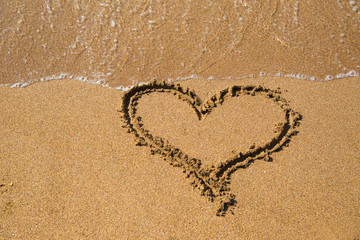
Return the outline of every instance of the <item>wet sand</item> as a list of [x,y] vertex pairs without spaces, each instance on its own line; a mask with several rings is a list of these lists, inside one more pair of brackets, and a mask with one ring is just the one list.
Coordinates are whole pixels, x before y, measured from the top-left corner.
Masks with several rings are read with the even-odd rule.
[[[326,82],[314,82],[283,78],[256,78],[240,80],[192,80],[179,82],[183,88],[189,87],[203,103],[221,91],[236,86],[259,86],[276,91],[280,87],[280,96],[286,100],[291,109],[302,116],[296,129],[298,133],[281,149],[270,154],[272,162],[260,157],[248,165],[233,172],[228,185],[237,202],[223,216],[217,216],[217,198],[212,202],[191,185],[192,178],[187,178],[181,167],[175,167],[159,153],[151,154],[150,146],[136,146],[137,140],[127,127],[123,128],[122,109],[124,92],[73,80],[54,81],[35,84],[25,88],[0,87],[1,138],[0,171],[0,238],[5,239],[356,239],[360,237],[360,197],[359,118],[359,78],[354,77]],[[139,100],[137,113],[142,117],[143,127],[165,138],[191,156],[199,159],[209,166],[234,153],[250,149],[246,141],[267,143],[271,138],[275,124],[284,120],[280,108],[263,101],[270,100],[259,96],[246,95],[235,99],[228,98],[213,108],[206,118],[199,121],[194,110],[176,96],[164,94],[160,96],[149,94],[145,95],[146,105]]]
[[23,0],[0,3],[0,84],[16,84],[68,77],[95,82],[100,81],[114,87],[131,85],[156,79],[173,79],[194,77],[222,79],[266,75],[282,74],[294,77],[321,80],[345,77],[351,71],[360,72],[360,5],[357,1],[341,0],[328,2],[324,1],[301,1],[297,0],[283,1],[214,1],[210,0],[200,1],[187,0],[171,2],[163,1],[54,1],[31,2]]

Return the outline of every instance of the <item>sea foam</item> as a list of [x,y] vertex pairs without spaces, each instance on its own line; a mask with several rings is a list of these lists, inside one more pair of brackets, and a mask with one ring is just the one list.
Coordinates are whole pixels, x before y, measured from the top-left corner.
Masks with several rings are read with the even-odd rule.
[[[194,74],[187,76],[180,76],[176,78],[164,78],[169,82],[183,81],[192,79],[209,80],[230,80],[234,79],[236,80],[252,78],[257,77],[280,77],[319,82],[324,81],[329,81],[333,80],[359,76],[359,71],[351,70],[346,73],[339,73],[335,75],[328,75],[324,78],[320,78],[316,76],[310,76],[305,74],[297,73],[285,73],[280,72],[274,73],[268,73],[261,71],[257,74],[252,74],[245,76],[232,76],[222,77],[218,78],[214,76],[202,77]],[[102,74],[97,74],[90,76],[85,76],[77,75],[66,73],[61,73],[56,75],[46,76],[39,79],[34,79],[10,84],[8,83],[0,85],[13,88],[21,88],[29,86],[35,83],[41,82],[45,82],[57,80],[71,79],[98,85],[109,88],[124,91],[126,91],[137,85],[141,85],[145,84],[150,81],[141,81],[134,84],[126,85],[110,86],[109,82],[106,79],[106,75]]]

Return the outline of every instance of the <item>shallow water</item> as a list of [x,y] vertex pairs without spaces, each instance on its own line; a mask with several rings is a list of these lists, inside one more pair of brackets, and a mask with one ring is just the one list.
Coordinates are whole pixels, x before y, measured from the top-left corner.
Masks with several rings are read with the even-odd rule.
[[260,76],[280,76],[318,81],[359,75],[360,63],[360,5],[358,1],[339,0],[328,3],[321,1],[265,1],[261,3],[247,0],[221,1],[177,1],[173,3],[166,1],[87,1],[77,0],[71,1],[49,0],[40,2],[16,1],[0,1],[0,83],[15,87],[26,86],[34,82],[71,78],[123,89],[128,86],[156,78],[160,79],[179,80],[192,78],[209,79],[236,79]]

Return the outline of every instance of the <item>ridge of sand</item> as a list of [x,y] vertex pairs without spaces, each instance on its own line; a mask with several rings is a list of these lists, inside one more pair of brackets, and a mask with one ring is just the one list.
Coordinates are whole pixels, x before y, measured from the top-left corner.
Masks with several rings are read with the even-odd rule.
[[[296,127],[298,126],[301,118],[300,114],[292,110],[285,99],[281,97],[280,91],[267,89],[261,86],[233,86],[223,90],[213,96],[206,102],[202,104],[200,99],[193,90],[185,89],[178,84],[164,82],[153,81],[148,84],[136,86],[124,94],[122,107],[120,111],[123,115],[124,123],[123,127],[128,129],[128,133],[133,133],[136,139],[137,145],[150,147],[152,155],[156,153],[162,155],[172,166],[181,167],[186,176],[192,180],[192,185],[201,191],[201,195],[205,195],[211,202],[215,200],[218,202],[217,216],[224,215],[230,206],[235,204],[235,197],[230,191],[229,185],[230,181],[230,175],[240,168],[247,168],[253,162],[260,159],[266,161],[270,161],[270,154],[280,150],[289,142],[291,137],[297,133]],[[279,124],[275,136],[270,141],[260,146],[252,146],[247,152],[237,152],[229,156],[215,166],[205,167],[200,159],[193,158],[185,153],[183,150],[171,145],[168,140],[162,137],[156,136],[143,127],[142,117],[137,115],[137,107],[139,99],[144,95],[148,95],[155,92],[164,92],[175,95],[181,100],[186,102],[195,111],[200,121],[212,112],[212,110],[219,106],[228,98],[240,97],[240,95],[263,96],[272,100],[278,105],[284,113],[284,122]]]

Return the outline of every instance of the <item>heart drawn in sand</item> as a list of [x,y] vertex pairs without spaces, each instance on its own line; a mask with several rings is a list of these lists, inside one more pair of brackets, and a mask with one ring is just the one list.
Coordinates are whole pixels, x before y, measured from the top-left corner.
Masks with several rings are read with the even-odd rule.
[[[153,81],[145,85],[136,86],[125,93],[123,97],[121,112],[124,123],[123,127],[130,133],[134,134],[138,146],[148,146],[153,154],[157,154],[161,155],[173,166],[182,168],[187,177],[192,179],[192,185],[200,190],[202,195],[205,195],[211,202],[216,201],[218,204],[217,215],[224,215],[228,209],[236,204],[235,197],[231,192],[228,186],[230,182],[230,175],[238,169],[247,167],[256,160],[270,161],[270,153],[281,150],[289,142],[291,137],[297,133],[296,129],[301,119],[301,115],[291,109],[286,100],[282,98],[279,90],[272,90],[259,86],[235,86],[222,90],[204,104],[194,92],[172,83]],[[168,93],[177,96],[179,100],[187,103],[195,112],[199,120],[204,118],[211,113],[213,109],[221,106],[228,98],[236,98],[243,95],[258,96],[270,99],[283,111],[283,120],[275,132],[275,136],[264,144],[251,148],[246,151],[241,151],[234,149],[232,154],[215,166],[209,168],[203,165],[201,160],[190,156],[176,146],[171,145],[168,140],[160,136],[156,136],[144,127],[142,120],[137,111],[138,101],[142,96],[152,94],[158,92]]]

